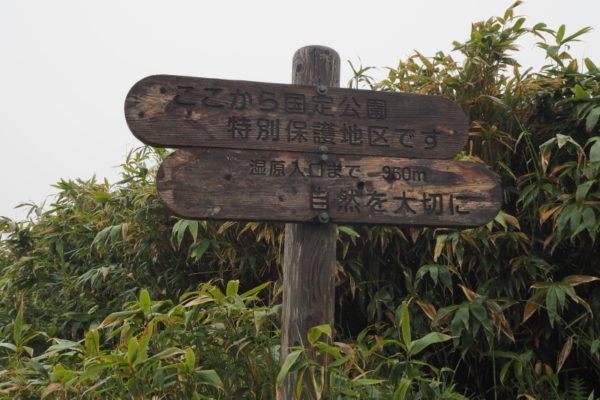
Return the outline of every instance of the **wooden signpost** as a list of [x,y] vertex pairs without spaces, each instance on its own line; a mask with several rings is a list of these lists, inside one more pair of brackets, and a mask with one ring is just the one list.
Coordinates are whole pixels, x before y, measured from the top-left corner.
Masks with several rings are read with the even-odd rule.
[[[165,160],[158,172],[157,187],[160,198],[173,213],[185,218],[274,221],[286,221],[284,253],[281,362],[294,346],[304,345],[307,331],[313,326],[325,324],[333,325],[334,303],[336,223],[396,224],[410,226],[463,227],[483,225],[495,217],[501,206],[501,188],[496,178],[482,164],[447,160],[464,148],[468,135],[468,120],[458,106],[443,97],[344,89],[339,88],[339,57],[334,50],[320,46],[306,46],[294,54],[292,85],[159,75],[147,77],[135,84],[127,96],[125,104],[126,121],[134,135],[143,142],[155,146],[180,148]],[[278,400],[291,400],[296,377],[292,373],[277,391]]]

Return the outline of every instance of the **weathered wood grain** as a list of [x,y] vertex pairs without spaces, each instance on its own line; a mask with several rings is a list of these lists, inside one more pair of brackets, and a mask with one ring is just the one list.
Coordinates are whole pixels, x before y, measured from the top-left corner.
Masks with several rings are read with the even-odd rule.
[[[309,329],[315,326],[327,324],[334,329],[336,245],[336,226],[331,223],[310,223],[286,223],[285,228],[285,238],[283,276],[282,317],[280,363],[283,364],[292,346],[306,346],[306,339]],[[292,66],[292,83],[316,86],[339,87],[340,71],[340,58],[335,50],[322,46],[306,46],[295,51]],[[277,387],[277,400],[292,399],[298,376],[294,373],[287,376],[281,388]],[[305,392],[302,399],[317,399],[309,375],[304,375]]]
[[[131,88],[125,103],[125,116],[130,129],[139,140],[150,145],[162,147],[206,147],[310,152],[321,152],[324,145],[330,154],[380,155],[410,158],[445,159],[451,158],[463,149],[468,137],[468,121],[458,105],[443,97],[425,95],[336,88],[326,83],[294,85],[160,75],[143,78]],[[320,84],[327,92],[317,92]],[[294,74],[304,73],[301,69]]]
[[346,155],[329,155],[325,161],[320,154],[247,150],[204,149],[180,149],[167,158],[159,169],[157,183],[160,197],[169,209],[181,217],[196,219],[218,219],[295,222],[317,222],[321,213],[327,213],[333,223],[389,224],[416,226],[469,227],[485,224],[496,216],[501,204],[501,191],[497,179],[480,163],[445,160],[406,159],[391,157],[369,157]]

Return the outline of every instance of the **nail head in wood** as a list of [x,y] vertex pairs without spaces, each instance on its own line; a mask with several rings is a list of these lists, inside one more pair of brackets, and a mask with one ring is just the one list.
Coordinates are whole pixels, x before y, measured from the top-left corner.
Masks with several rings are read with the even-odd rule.
[[330,220],[329,214],[326,212],[322,212],[324,213],[320,213],[318,217],[319,222],[323,223],[324,224],[328,223]]

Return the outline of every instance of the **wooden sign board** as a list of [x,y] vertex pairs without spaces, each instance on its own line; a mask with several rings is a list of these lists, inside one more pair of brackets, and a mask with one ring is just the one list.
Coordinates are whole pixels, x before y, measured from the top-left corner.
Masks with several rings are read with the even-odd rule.
[[206,147],[327,153],[334,154],[373,155],[413,158],[449,159],[463,149],[468,136],[468,121],[460,107],[449,100],[439,96],[280,84],[160,75],[146,77],[134,85],[127,96],[125,107],[126,120],[133,134],[144,143],[160,147]]
[[497,179],[480,163],[443,160],[406,159],[387,157],[367,157],[347,155],[331,155],[324,160],[319,154],[269,151],[206,149],[182,149],[176,151],[163,162],[156,178],[159,197],[172,212],[184,218],[300,222],[317,221],[323,214],[335,223],[393,224],[421,226],[470,227],[485,224],[496,216],[501,206],[501,191]]

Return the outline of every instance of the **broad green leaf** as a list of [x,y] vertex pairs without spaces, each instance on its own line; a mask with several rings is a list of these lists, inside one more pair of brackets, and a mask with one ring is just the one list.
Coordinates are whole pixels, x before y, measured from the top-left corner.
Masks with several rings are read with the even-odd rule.
[[22,345],[22,335],[26,329],[24,325],[24,307],[23,302],[21,302],[16,317],[13,322],[13,330],[12,332],[13,340],[16,345]]
[[547,46],[546,50],[549,57],[556,57],[560,48],[560,47],[556,45],[551,45],[553,46]]
[[330,325],[326,324],[322,324],[324,325],[321,325],[310,328],[307,334],[307,338],[308,342],[312,345],[314,345],[316,341],[320,338],[322,334],[324,334],[329,337],[331,337],[331,333],[332,333]]
[[171,347],[164,350],[149,357],[148,360],[161,359],[163,359],[171,357],[177,355],[185,354],[185,351],[175,347]]
[[433,268],[431,269],[430,270],[430,275],[435,284],[439,283],[438,282],[439,268]]
[[506,376],[513,362],[512,360],[505,363],[504,363],[500,371],[499,376],[500,382],[503,383],[505,382]]
[[340,357],[329,363],[329,365],[331,368],[335,368],[341,366],[345,364],[352,359],[350,355],[345,355],[347,356]]
[[349,227],[345,226],[337,226],[337,230],[345,233],[351,236],[352,237],[356,237],[356,238],[360,237],[360,236],[356,231]]
[[131,337],[128,343],[127,354],[127,362],[131,365],[133,365],[134,361],[135,361],[137,356],[138,344],[135,338]]
[[579,85],[575,85],[572,89],[573,92],[578,100],[588,100],[590,97],[589,93],[588,93]]
[[120,312],[115,312],[108,315],[103,321],[98,328],[104,328],[113,324],[120,323],[124,319],[130,317],[136,313],[135,311],[118,311]]
[[598,69],[591,59],[586,57],[585,59],[584,57],[584,62],[589,71],[592,72],[596,71]]
[[78,381],[83,382],[91,378],[93,379],[97,377],[102,374],[104,370],[112,367],[112,364],[104,362],[97,362],[95,363],[91,363],[86,365],[83,373],[78,376]]
[[494,219],[497,223],[499,223],[506,231],[508,228],[508,226],[506,222],[504,217],[504,213],[500,212],[499,212]]
[[592,29],[592,27],[585,27],[581,29],[573,34],[562,40],[562,43],[567,43],[573,41],[577,41],[576,38],[582,35],[591,31]]
[[451,329],[452,333],[455,337],[459,337],[463,329],[468,331],[469,327],[469,315],[468,304],[464,304],[459,307],[456,312],[451,322]]
[[143,313],[145,318],[148,318],[152,304],[149,293],[146,289],[141,289],[139,295],[139,306]]
[[195,220],[189,220],[187,224],[188,228],[194,242],[196,242],[197,241],[199,225],[199,222]]
[[223,388],[223,383],[217,372],[213,370],[203,370],[196,372],[196,376],[199,382],[209,384],[218,388]]
[[519,18],[515,24],[513,29],[515,30],[519,30],[522,27],[526,20],[526,18],[522,17],[520,18]]
[[82,353],[81,344],[78,342],[64,339],[54,338],[53,341],[56,342],[47,349],[46,348],[45,354],[53,354],[67,350],[74,350]]
[[114,243],[118,242],[121,237],[122,233],[122,229],[121,224],[117,225],[114,225],[111,227],[109,237],[111,242]]
[[340,349],[337,345],[331,345],[327,343],[323,342],[317,342],[315,345],[318,351],[318,354],[324,354],[326,353],[332,356],[334,360],[338,360],[338,359],[342,358],[342,353]]
[[150,341],[153,335],[154,327],[154,321],[151,321],[147,326],[146,330],[143,332],[138,344],[136,357],[135,360],[135,364],[143,362],[147,360],[148,349]]
[[17,350],[17,348],[14,344],[5,342],[1,342],[0,345],[0,347],[3,347],[13,351],[14,352],[18,351]]
[[575,232],[579,228],[581,223],[582,215],[581,211],[577,208],[575,208],[570,214],[570,228],[571,232]]
[[229,280],[227,284],[226,291],[226,295],[229,297],[234,296],[238,294],[239,286],[239,281],[237,280]]
[[600,162],[600,140],[595,140],[595,142],[590,149],[589,156],[589,160],[592,162]]
[[583,212],[582,213],[583,223],[582,225],[591,232],[595,226],[596,224],[596,213],[594,212],[594,208],[590,206],[584,206]]
[[400,384],[393,394],[393,400],[405,400],[409,389],[412,383],[412,380],[407,378],[403,377],[400,382]]
[[591,180],[585,182],[577,187],[576,196],[576,205],[581,206],[583,202],[584,202],[589,191],[594,184],[596,182]]
[[92,246],[98,244],[102,242],[106,242],[107,239],[110,231],[111,231],[112,227],[113,226],[109,226],[104,228],[97,234],[92,242]]
[[194,370],[196,363],[196,359],[194,351],[191,347],[186,350],[185,360],[185,364],[187,368],[191,371]]
[[430,332],[421,338],[414,341],[410,344],[409,352],[412,356],[416,355],[429,346],[436,343],[444,342],[448,340],[452,339],[452,337],[448,335],[437,332]]
[[383,379],[373,379],[365,378],[361,378],[353,382],[356,385],[362,386],[379,384],[385,382],[385,380]]
[[473,302],[469,308],[470,313],[487,329],[490,330],[492,329],[492,323],[485,308],[480,304]]
[[289,353],[286,357],[285,361],[281,367],[276,379],[276,385],[281,386],[290,370],[296,361],[303,352],[303,350],[296,350]]
[[570,137],[563,134],[556,134],[556,141],[559,148],[561,148],[569,141]]
[[558,305],[558,301],[555,288],[550,288],[546,294],[546,306],[551,326],[554,327],[554,324],[558,317],[557,309]]
[[246,299],[253,296],[261,291],[266,287],[273,283],[269,281],[264,283],[249,290],[240,295],[241,299]]
[[21,348],[30,356],[28,357],[33,357],[34,353],[34,349],[32,347],[26,346],[22,346]]
[[563,287],[557,285],[552,288],[552,289],[556,291],[556,296],[559,308],[560,311],[564,308],[566,300],[566,295],[564,290]]
[[211,241],[207,239],[204,239],[199,242],[194,244],[190,253],[190,257],[191,257],[197,261],[200,260],[210,245]]
[[600,117],[600,106],[593,108],[588,114],[586,118],[586,132],[591,133],[596,126]]
[[412,341],[411,335],[410,316],[407,303],[403,302],[399,307],[400,321],[401,328],[402,340],[407,350],[409,349]]
[[211,241],[207,239],[206,239],[194,244],[191,251],[190,256],[196,260],[200,260],[210,245]]
[[172,230],[172,234],[175,238],[177,247],[181,246],[185,236],[185,232],[189,231],[191,235],[194,242],[197,240],[199,224],[199,221],[181,219],[173,226]]
[[98,356],[100,351],[100,339],[99,332],[94,329],[87,332],[85,336],[84,349],[85,347],[86,356],[90,358]]

